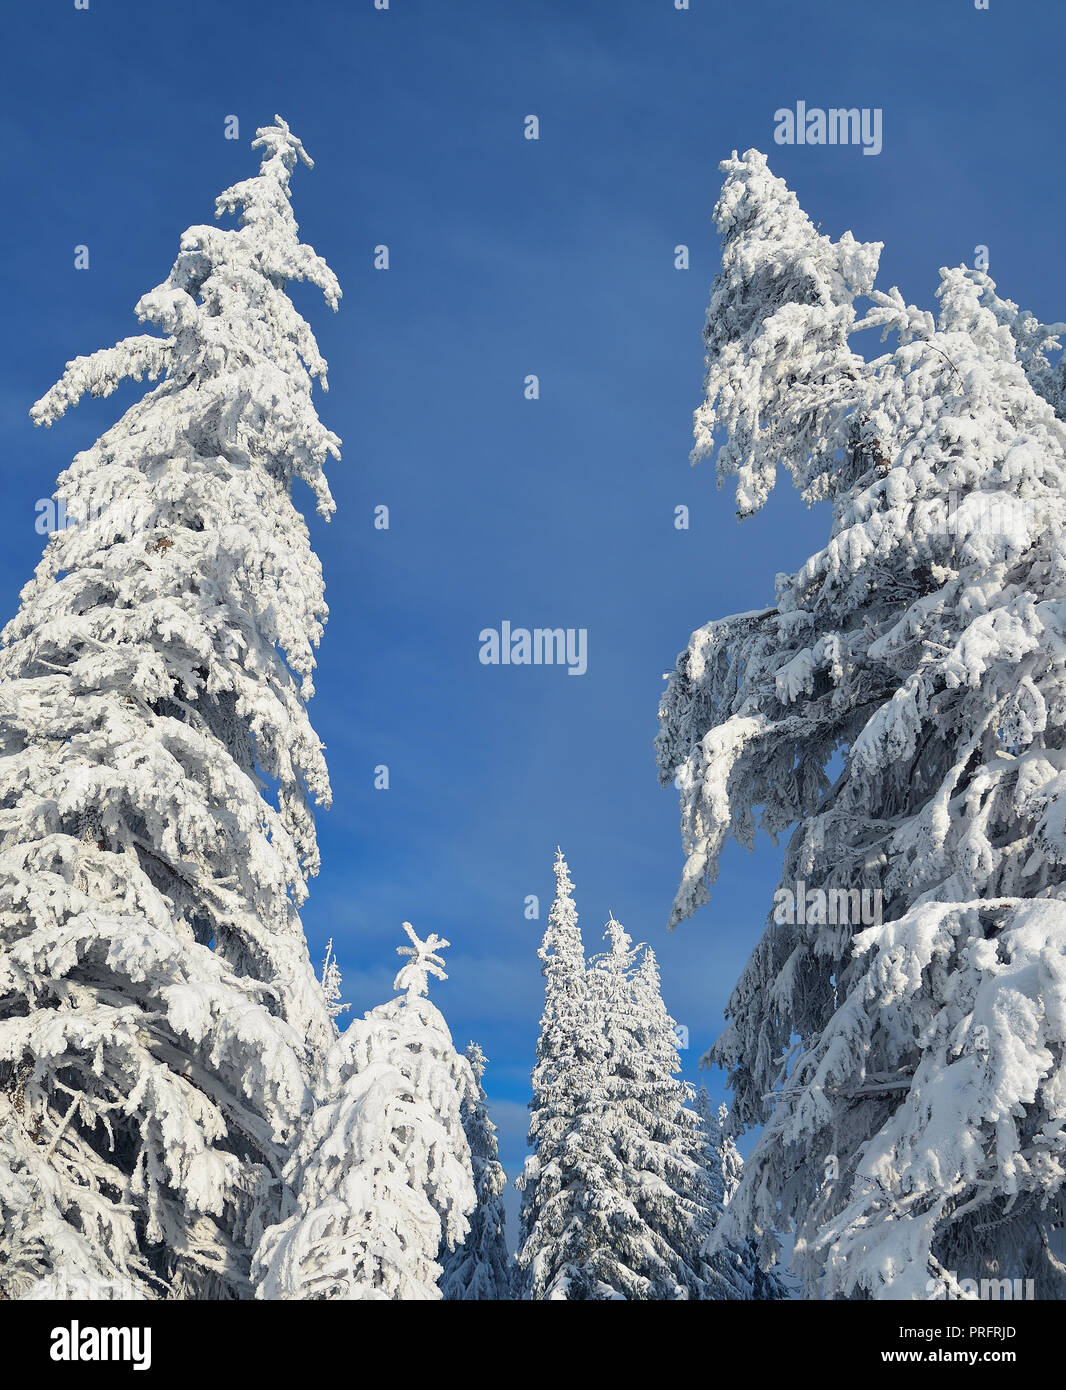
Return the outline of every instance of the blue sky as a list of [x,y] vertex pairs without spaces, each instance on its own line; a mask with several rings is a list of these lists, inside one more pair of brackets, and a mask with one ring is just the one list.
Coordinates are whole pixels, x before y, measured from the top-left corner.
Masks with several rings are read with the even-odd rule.
[[[344,458],[330,473],[339,513],[329,527],[311,519],[331,606],[312,717],[327,746],[336,804],[319,820],[324,866],[303,916],[316,960],[332,934],[356,1011],[389,996],[402,918],[450,938],[450,980],[433,991],[461,1045],[476,1037],[492,1061],[486,1078],[509,1172],[519,1168],[542,985],[535,954],[550,898],[554,845],[568,854],[587,946],[595,950],[609,909],[660,954],[667,1006],[690,1030],[687,1073],[717,1034],[725,1000],[771,906],[779,851],[728,852],[712,903],[672,936],[664,928],[681,863],[676,794],[657,788],[652,749],[662,678],[696,625],[768,601],[776,571],[796,568],[824,536],[826,520],[784,489],[742,530],[709,469],[686,464],[702,371],[700,332],[717,250],[711,219],[722,156],[756,145],[826,232],[886,242],[880,283],[930,307],[940,265],[970,262],[982,243],[1001,291],[1050,321],[1064,316],[1061,66],[1066,20],[1061,0],[915,0],[724,4],[667,0],[392,0],[386,12],[367,0],[154,4],[136,0],[55,0],[5,14],[3,174],[8,216],[0,285],[7,316],[0,412],[4,438],[0,613],[9,616],[41,550],[34,503],[52,492],[55,475],[135,398],[137,387],[82,406],[48,432],[34,431],[25,412],[72,358],[136,331],[133,303],[167,274],[184,227],[211,219],[215,193],[254,170],[253,129],[281,112],[317,161],[293,179],[301,232],[334,266],[346,295],[338,316],[296,290],[332,368],[321,417],[344,438]],[[502,622],[588,629],[589,671],[480,665],[477,633]],[[773,145],[775,109],[806,105],[881,108],[884,149]],[[372,268],[376,244],[390,246],[390,270]],[[690,246],[690,270],[673,269],[676,244]],[[690,507],[690,530],[673,529],[674,507]],[[390,530],[372,528],[377,504],[390,507]],[[390,789],[374,790],[373,768],[388,764]],[[540,895],[540,921],[524,917],[526,895]],[[77,244],[90,247],[90,269],[73,269]],[[540,400],[523,398],[528,373],[540,377]],[[523,138],[526,115],[539,116],[540,140]],[[240,140],[224,139],[226,116],[240,118]]]

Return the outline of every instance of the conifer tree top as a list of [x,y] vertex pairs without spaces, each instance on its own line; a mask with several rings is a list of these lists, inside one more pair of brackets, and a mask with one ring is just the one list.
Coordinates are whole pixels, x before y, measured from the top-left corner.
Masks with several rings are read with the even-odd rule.
[[306,280],[320,289],[330,307],[336,309],[342,294],[335,274],[312,247],[301,242],[290,204],[289,178],[298,158],[311,168],[313,161],[280,116],[273,125],[258,128],[253,147],[263,150],[259,173],[224,190],[215,201],[215,218],[242,210],[236,230],[195,224],[182,235],[179,254],[166,281],[142,296],[134,308],[139,319],[157,325],[167,337],[144,334],[124,338],[116,346],[70,360],[61,378],[30,410],[34,423],[50,425],[86,394],[109,396],[124,379],[166,378],[146,399],[173,417],[179,405],[171,399],[187,387],[202,391],[208,382],[229,407],[226,424],[237,424],[243,397],[252,396],[257,406],[296,393],[289,416],[277,422],[263,459],[285,486],[299,476],[314,490],[320,514],[328,518],[335,508],[321,466],[328,455],[339,459],[339,438],[322,426],[312,406],[306,377],[316,378],[328,390],[326,365],[310,329],[283,292],[287,280]]
[[570,877],[570,873],[567,862],[560,847],[557,847],[553,869],[555,875],[557,890],[560,895],[572,895],[574,885]]
[[580,938],[577,926],[578,916],[573,898],[574,886],[566,860],[561,849],[557,847],[553,869],[555,877],[555,890],[538,956],[544,964],[545,973],[555,965],[572,966],[581,953]]
[[603,936],[605,940],[609,941],[611,952],[616,955],[623,955],[628,953],[632,945],[632,939],[621,923],[614,918],[613,914],[609,914],[609,919],[606,924]]
[[428,995],[428,976],[432,975],[441,981],[449,978],[443,968],[443,959],[438,952],[449,946],[450,942],[432,933],[424,941],[419,938],[411,924],[405,921],[402,927],[412,943],[410,947],[396,947],[397,953],[411,959],[396,975],[393,988],[407,994],[408,1000]]
[[481,1084],[486,1069],[487,1061],[483,1050],[478,1043],[471,1041],[465,1050],[465,1056],[470,1065],[476,1083]]

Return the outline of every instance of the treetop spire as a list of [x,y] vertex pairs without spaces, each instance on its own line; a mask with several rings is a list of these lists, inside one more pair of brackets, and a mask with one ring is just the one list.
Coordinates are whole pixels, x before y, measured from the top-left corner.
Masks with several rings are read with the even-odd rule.
[[[298,157],[309,168],[314,168],[314,161],[307,152],[301,140],[293,134],[287,122],[279,115],[275,114],[274,125],[259,127],[256,132],[256,138],[252,143],[252,149],[263,148],[265,152],[262,158],[261,171],[263,175],[271,174],[287,183],[289,174],[295,166]],[[283,175],[275,170],[274,165],[280,165],[285,171]]]
[[441,981],[449,978],[443,968],[443,959],[438,952],[450,945],[449,941],[432,933],[423,941],[417,935],[412,925],[406,921],[401,925],[412,943],[410,947],[396,947],[397,953],[410,958],[409,962],[400,969],[394,981],[394,989],[407,993],[408,999],[428,995],[428,976],[432,975]]
[[628,953],[632,944],[632,939],[621,923],[616,920],[613,913],[609,912],[609,917],[603,937],[610,942],[610,949],[613,954],[620,955]]

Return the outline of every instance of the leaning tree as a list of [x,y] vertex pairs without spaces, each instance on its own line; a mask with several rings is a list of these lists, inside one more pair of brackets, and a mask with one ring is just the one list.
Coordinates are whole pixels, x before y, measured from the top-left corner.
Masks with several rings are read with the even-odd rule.
[[[679,779],[686,864],[673,914],[675,924],[705,902],[727,836],[750,846],[757,830],[789,835],[782,878],[854,903],[862,890],[883,892],[883,920],[860,931],[848,914],[769,923],[732,996],[714,1057],[729,1069],[740,1126],[765,1126],[729,1211],[739,1233],[751,1225],[772,1259],[775,1224],[790,1223],[809,1293],[920,1299],[966,1278],[1033,1278],[1039,1296],[1066,1296],[1061,1238],[1066,1140],[1066,450],[1056,332],[998,296],[987,275],[963,268],[942,270],[937,318],[874,286],[880,246],[820,235],[756,150],[729,160],[716,218],[724,249],[707,316],[705,400],[697,412],[694,462],[716,452],[720,479],[734,478],[740,516],[760,510],[783,464],[806,501],[830,504],[830,539],[794,574],[779,574],[772,606],[711,623],[694,633],[663,697],[658,752],[663,783]],[[862,356],[851,340],[863,328],[894,336],[886,351]]]

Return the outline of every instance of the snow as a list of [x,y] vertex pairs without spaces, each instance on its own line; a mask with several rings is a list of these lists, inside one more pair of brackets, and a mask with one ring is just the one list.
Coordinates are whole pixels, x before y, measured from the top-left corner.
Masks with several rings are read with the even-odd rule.
[[[681,787],[685,867],[671,922],[675,925],[707,901],[726,837],[750,846],[757,829],[789,836],[781,885],[883,891],[884,921],[864,931],[770,922],[733,993],[713,1059],[729,1069],[738,1128],[764,1127],[729,1212],[733,1233],[754,1232],[769,1249],[782,1222],[796,1233],[795,1258],[809,1296],[921,1297],[940,1270],[1034,1278],[1038,1297],[1063,1297],[1066,1286],[1052,1231],[1063,1222],[1062,1033],[1063,994],[1061,744],[1066,707],[1066,436],[1058,333],[999,297],[988,275],[965,268],[942,269],[937,318],[874,286],[880,246],[820,235],[757,151],[730,159],[716,217],[725,246],[708,313],[705,400],[696,412],[694,461],[716,454],[719,477],[733,479],[742,516],[763,505],[783,464],[804,498],[832,502],[832,535],[796,574],[776,577],[776,609],[713,623],[693,634],[661,701],[660,777]],[[868,326],[898,335],[895,350],[865,359],[849,338]]]
[[142,298],[136,310],[165,336],[140,335],[73,362],[31,413],[49,425],[86,394],[109,395],[124,378],[158,382],[60,476],[58,492],[75,524],[54,534],[3,635],[0,674],[0,1122],[0,1287],[15,1298],[71,1280],[103,1297],[250,1297],[249,1259],[265,1223],[278,1217],[278,1176],[302,1119],[314,1103],[313,1077],[337,1034],[296,913],[318,864],[311,803],[329,804],[330,790],[322,750],[305,712],[325,610],[321,570],[289,491],[300,476],[327,513],[332,507],[321,464],[340,444],[316,417],[310,379],[326,375],[311,332],[284,294],[287,277],[312,280],[335,308],[340,290],[326,264],[299,241],[289,202],[289,177],[304,149],[281,119],[259,131],[260,172],[219,197],[218,212],[242,211],[237,229],[191,228],[167,281]]

